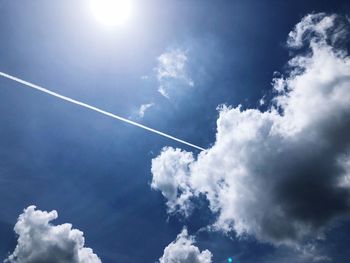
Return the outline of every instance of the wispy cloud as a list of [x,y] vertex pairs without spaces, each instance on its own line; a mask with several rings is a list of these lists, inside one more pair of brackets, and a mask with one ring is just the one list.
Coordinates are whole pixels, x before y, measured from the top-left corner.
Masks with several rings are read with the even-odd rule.
[[138,112],[138,116],[139,118],[143,118],[147,110],[148,110],[155,105],[153,104],[155,103],[150,103],[146,104],[142,104],[139,109]]
[[158,64],[156,70],[157,77],[159,84],[158,91],[165,97],[169,98],[170,96],[169,92],[174,88],[174,82],[184,85],[192,87],[194,86],[194,82],[189,75],[188,68],[188,59],[187,55],[185,51],[181,49],[173,49],[168,52],[164,53],[158,57]]

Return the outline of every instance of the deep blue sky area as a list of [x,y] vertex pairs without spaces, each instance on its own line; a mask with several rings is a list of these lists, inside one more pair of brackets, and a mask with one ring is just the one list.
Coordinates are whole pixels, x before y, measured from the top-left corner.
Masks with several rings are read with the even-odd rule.
[[[221,0],[158,0],[136,1],[137,13],[128,27],[121,29],[103,27],[93,19],[85,1],[81,0],[0,0],[0,71],[13,75],[63,94],[150,126],[201,146],[208,147],[215,142],[217,106],[223,104],[253,108],[259,107],[259,99],[271,93],[271,82],[274,71],[283,71],[290,55],[285,45],[288,34],[304,15],[315,12],[350,14],[350,3],[346,1]],[[172,241],[186,224],[191,234],[210,222],[212,215],[204,209],[198,211],[188,220],[179,216],[169,217],[166,212],[165,201],[160,192],[151,189],[151,161],[165,145],[193,150],[188,147],[148,132],[24,87],[0,77],[0,259],[4,258],[17,245],[13,228],[19,214],[31,204],[42,210],[58,210],[57,224],[68,222],[83,232],[88,246],[106,263],[154,262],[162,256],[164,248]],[[258,262],[275,253],[277,248],[248,239],[241,240],[218,233],[210,235],[202,231],[197,237],[199,248],[209,250],[214,254],[213,262],[222,263],[230,256],[238,256],[240,263]],[[157,57],[172,49],[182,49],[187,51],[189,70],[195,85],[184,92],[177,92],[169,100],[158,92],[159,83],[156,77]],[[332,229],[331,240],[337,244],[349,243],[349,236],[336,233],[350,230],[345,223]],[[154,103],[142,119],[135,116],[141,104]],[[339,256],[350,256],[343,244],[335,249]]]

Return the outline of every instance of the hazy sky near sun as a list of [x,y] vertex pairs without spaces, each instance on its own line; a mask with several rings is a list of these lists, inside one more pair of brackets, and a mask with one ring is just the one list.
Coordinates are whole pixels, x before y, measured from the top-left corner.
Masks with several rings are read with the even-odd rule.
[[[218,1],[136,0],[106,8],[95,1],[0,0],[0,70],[41,86],[183,139],[208,150],[203,152],[35,91],[5,79],[0,80],[0,258],[19,263],[49,262],[63,258],[68,262],[139,262],[217,263],[284,262],[346,262],[350,255],[347,246],[350,237],[349,208],[349,104],[349,20],[350,4],[346,1],[298,1],[256,0]],[[35,243],[44,248],[42,253],[36,249]],[[27,236],[28,228],[36,235]]]

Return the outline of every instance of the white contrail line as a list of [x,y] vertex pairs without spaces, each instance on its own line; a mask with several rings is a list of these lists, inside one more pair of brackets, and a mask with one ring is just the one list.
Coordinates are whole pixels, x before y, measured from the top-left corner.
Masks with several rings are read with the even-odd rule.
[[42,87],[5,73],[0,71],[0,76],[4,77],[26,86],[40,91],[58,98],[69,102],[89,109],[100,113],[113,118],[127,123],[149,131],[173,140],[200,150],[206,150],[201,147],[185,141],[170,135],[138,123],[122,117],[95,107],[74,99],[64,96],[52,91]]

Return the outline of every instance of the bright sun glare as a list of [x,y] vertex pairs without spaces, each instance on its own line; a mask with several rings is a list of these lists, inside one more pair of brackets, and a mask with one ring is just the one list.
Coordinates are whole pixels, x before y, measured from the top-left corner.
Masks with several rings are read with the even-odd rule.
[[93,13],[97,20],[103,24],[109,26],[121,26],[125,24],[129,19],[131,15],[132,11],[132,5],[131,0],[90,0],[90,6]]

